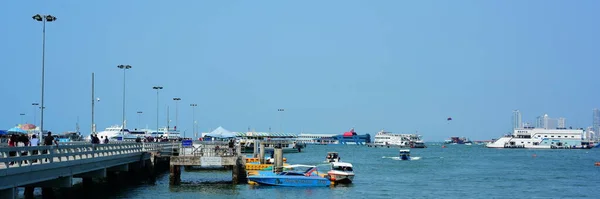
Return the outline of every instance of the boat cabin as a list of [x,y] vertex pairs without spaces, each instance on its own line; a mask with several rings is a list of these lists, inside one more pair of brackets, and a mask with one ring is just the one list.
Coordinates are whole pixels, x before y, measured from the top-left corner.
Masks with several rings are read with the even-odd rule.
[[352,164],[348,163],[338,162],[333,162],[331,166],[331,170],[346,172],[353,172],[353,168]]
[[401,160],[410,160],[410,150],[406,149],[401,149],[399,152],[399,156]]
[[329,162],[339,162],[340,160],[340,156],[339,158],[338,152],[328,152],[326,157],[326,161]]

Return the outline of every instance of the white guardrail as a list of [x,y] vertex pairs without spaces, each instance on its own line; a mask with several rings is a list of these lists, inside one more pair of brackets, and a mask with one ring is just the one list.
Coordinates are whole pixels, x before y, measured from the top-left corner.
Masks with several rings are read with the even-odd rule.
[[154,151],[163,153],[164,152],[170,154],[174,147],[178,147],[182,144],[179,142],[160,142],[154,143],[118,142],[106,144],[91,144],[88,142],[63,142],[58,145],[47,146],[5,147],[0,147],[0,169],[8,169],[18,167],[28,166],[40,164],[47,164],[55,162],[61,162],[91,158],[123,154],[145,152],[150,152]]

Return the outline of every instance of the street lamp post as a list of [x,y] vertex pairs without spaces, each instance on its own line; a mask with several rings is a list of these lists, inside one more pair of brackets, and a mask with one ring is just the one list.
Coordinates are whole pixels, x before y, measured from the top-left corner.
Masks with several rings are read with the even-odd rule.
[[42,137],[41,133],[43,133],[44,127],[43,129],[44,121],[44,108],[45,110],[44,101],[44,87],[45,67],[45,38],[46,22],[51,22],[56,21],[57,18],[51,15],[43,15],[37,14],[32,17],[34,20],[39,21],[43,23],[43,29],[42,56],[42,66],[41,87],[41,111],[40,132],[39,136],[40,140]]
[[280,112],[280,119],[279,117],[280,123],[280,133],[283,133],[283,123],[282,125],[283,121],[282,123],[283,118],[283,114],[285,110],[283,109],[278,109],[278,112]]
[[140,127],[141,115],[143,112],[141,111],[137,111],[138,117],[138,128],[141,129]]
[[37,124],[36,119],[36,107],[40,104],[38,103],[32,103],[33,109],[32,116],[33,114],[33,124],[36,125],[37,125],[36,122]]
[[161,86],[154,86],[153,89],[155,89],[157,93],[157,102],[156,107],[157,111],[156,116],[156,130],[158,133],[159,123],[159,90],[163,89],[163,87]]
[[27,114],[23,113],[20,113],[21,119],[21,124],[25,124],[23,123],[24,121],[24,116]]
[[[196,126],[195,113],[195,109],[197,105],[198,104],[190,104],[191,108],[192,106],[193,112],[193,131],[192,131],[194,135],[194,139],[198,138],[197,137]],[[185,138],[185,135],[184,136]]]
[[123,69],[123,102],[122,109],[123,107],[122,114],[122,123],[121,134],[125,133],[124,132],[125,126],[125,87],[125,72],[128,68],[129,69],[133,67],[129,65],[120,65],[116,66],[120,69]]
[[176,118],[175,131],[178,126],[178,102],[182,99],[180,98],[173,98],[173,99],[176,103]]

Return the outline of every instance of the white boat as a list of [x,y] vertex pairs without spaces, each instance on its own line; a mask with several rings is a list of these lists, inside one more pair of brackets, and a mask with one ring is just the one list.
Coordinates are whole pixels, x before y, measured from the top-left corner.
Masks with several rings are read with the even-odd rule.
[[485,145],[489,148],[519,148],[542,149],[588,149],[592,148],[594,143],[590,141],[584,141],[583,138],[584,131],[581,129],[555,129],[533,128],[528,127],[524,128],[515,129],[511,135],[506,135],[490,143]]
[[326,158],[325,162],[327,163],[336,162],[340,162],[340,158],[338,152],[328,152]]
[[375,136],[374,145],[383,146],[396,146],[409,148],[427,148],[422,140],[420,135],[414,134],[398,134],[390,132],[380,131]]
[[343,162],[331,162],[331,169],[327,174],[326,178],[336,183],[340,183],[347,184],[352,183],[353,179],[355,175],[353,170],[353,166],[351,163]]
[[[108,137],[108,139],[112,141],[116,140],[121,141],[132,141],[139,137],[143,137],[146,133],[147,132],[139,131],[131,131],[127,128],[123,128],[119,125],[114,125],[107,128],[103,131],[97,133],[98,138],[100,138],[100,141],[103,142],[104,138]],[[88,138],[89,140],[89,135]]]
[[406,149],[401,149],[399,152],[399,159],[402,160],[411,160],[410,154],[410,150]]

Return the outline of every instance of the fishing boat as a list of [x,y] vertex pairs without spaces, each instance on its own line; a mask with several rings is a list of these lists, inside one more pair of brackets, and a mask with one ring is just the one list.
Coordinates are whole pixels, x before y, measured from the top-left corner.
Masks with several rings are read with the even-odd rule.
[[294,187],[309,187],[330,186],[331,182],[329,179],[325,178],[323,174],[319,174],[316,166],[308,165],[290,165],[288,166],[284,166],[284,171],[282,172],[275,173],[271,171],[260,171],[255,175],[248,176],[248,180],[252,182],[256,183],[260,185],[283,186]]
[[399,153],[399,156],[401,160],[411,160],[410,154],[410,150],[406,149],[401,149]]
[[331,162],[331,169],[327,174],[326,178],[333,182],[338,183],[348,184],[352,183],[353,179],[355,175],[353,170],[353,166],[351,163],[341,162]]

